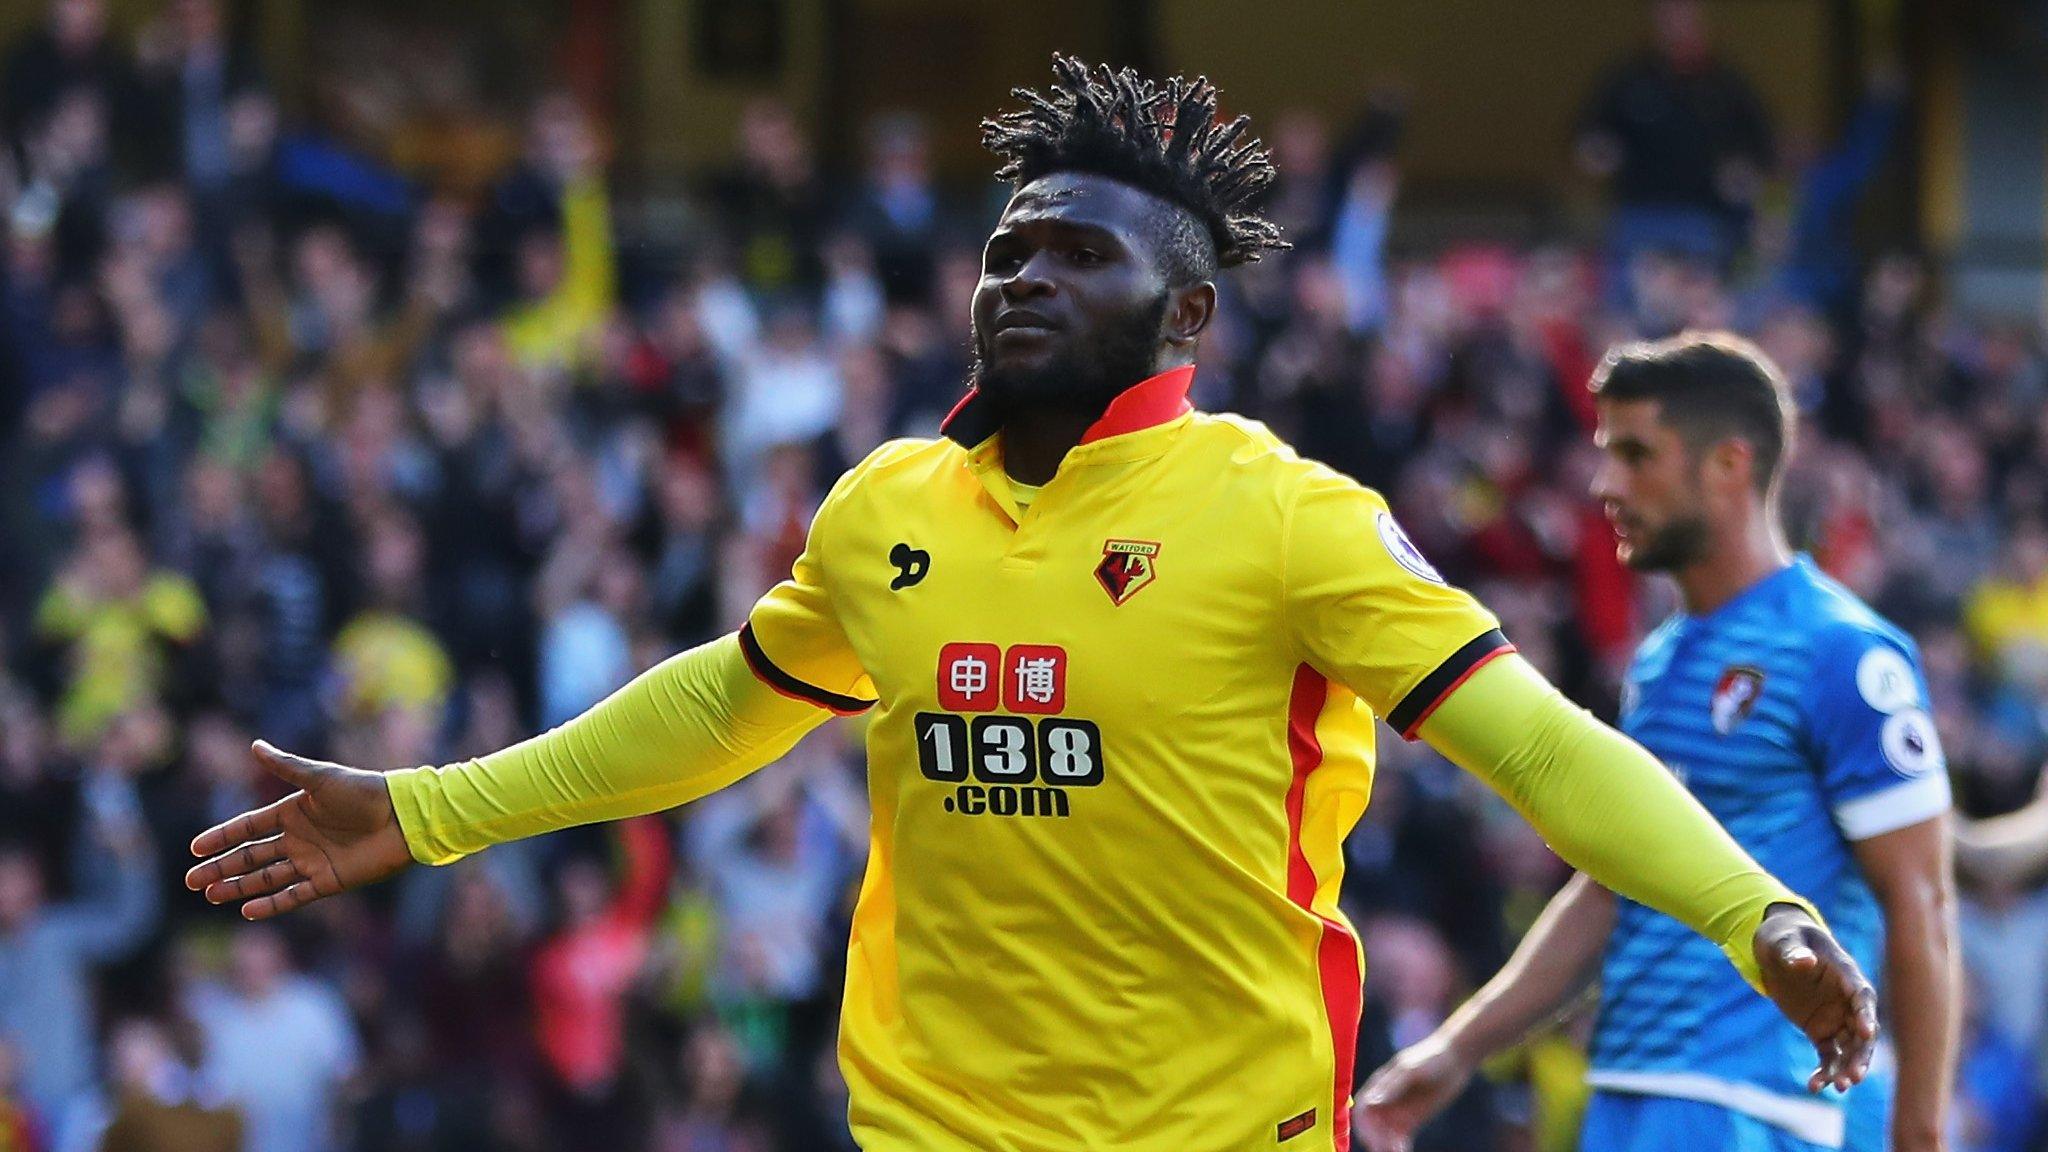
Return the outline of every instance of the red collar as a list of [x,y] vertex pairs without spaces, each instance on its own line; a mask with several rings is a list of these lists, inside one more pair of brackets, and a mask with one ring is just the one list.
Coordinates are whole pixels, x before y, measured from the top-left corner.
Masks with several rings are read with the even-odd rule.
[[[1110,403],[1100,418],[1087,429],[1079,443],[1086,444],[1164,424],[1193,409],[1187,397],[1195,372],[1195,365],[1186,365],[1158,373],[1127,388]],[[974,447],[1000,429],[1000,415],[972,389],[956,405],[940,426],[943,434],[966,447]]]

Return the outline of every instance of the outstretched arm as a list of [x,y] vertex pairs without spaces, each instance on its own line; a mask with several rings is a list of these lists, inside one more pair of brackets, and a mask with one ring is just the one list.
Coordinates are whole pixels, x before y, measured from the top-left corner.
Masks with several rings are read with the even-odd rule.
[[283,799],[206,831],[193,841],[193,853],[210,858],[187,873],[186,883],[215,904],[241,900],[244,917],[260,920],[386,877],[410,863],[444,864],[493,844],[575,825],[659,811],[701,797],[776,759],[830,715],[823,708],[779,694],[754,676],[735,636],[730,635],[664,661],[587,712],[550,732],[474,761],[382,774],[294,757],[259,742],[254,752],[260,764],[300,790]]
[[1420,727],[1420,735],[1455,763],[1482,777],[1524,814],[1565,860],[1619,894],[1673,916],[1716,943],[1751,984],[1773,1000],[1815,1045],[1821,1061],[1808,1086],[1813,1090],[1830,1083],[1844,1089],[1863,1077],[1877,1033],[1874,990],[1854,962],[1821,925],[1811,906],[1761,869],[1647,751],[1563,698],[1527,661],[1510,654],[1486,663],[1448,695]]

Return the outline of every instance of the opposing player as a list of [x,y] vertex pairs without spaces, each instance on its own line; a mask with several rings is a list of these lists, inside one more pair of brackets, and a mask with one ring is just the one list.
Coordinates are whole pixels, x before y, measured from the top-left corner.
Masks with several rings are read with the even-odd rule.
[[1754,346],[1726,336],[1684,336],[1612,352],[1592,379],[1605,462],[1595,482],[1629,566],[1673,575],[1684,606],[1642,643],[1624,683],[1623,729],[1657,754],[1756,859],[1816,903],[1859,964],[1881,968],[1897,1055],[1897,1096],[1882,1076],[1840,1099],[1809,1097],[1800,1032],[1760,1004],[1680,922],[1578,875],[1549,906],[1503,971],[1431,1037],[1399,1055],[1369,1080],[1360,1107],[1367,1143],[1376,1151],[1405,1148],[1412,1129],[1459,1092],[1478,1062],[1557,1014],[1599,974],[1602,1001],[1594,1032],[1584,1147],[1602,1152],[1667,1152],[1672,1148],[1782,1152],[1843,1148],[1864,1152],[1940,1149],[1958,1032],[1958,955],[1950,877],[1949,786],[1913,642],[1784,544],[1776,491],[1794,420],[1781,379]]
[[854,1135],[868,1151],[1347,1148],[1361,955],[1338,905],[1343,839],[1368,800],[1375,714],[1439,747],[1510,797],[1579,867],[1691,925],[1807,1030],[1830,1082],[1861,1077],[1877,1030],[1869,984],[1803,901],[1757,868],[1646,753],[1566,702],[1513,653],[1489,614],[1427,566],[1374,493],[1293,454],[1255,423],[1191,412],[1187,397],[1198,341],[1216,310],[1215,272],[1280,246],[1277,230],[1248,207],[1274,173],[1241,121],[1220,124],[1206,80],[1155,82],[1059,59],[1057,85],[983,127],[1015,191],[989,241],[971,312],[978,366],[941,440],[888,443],[839,481],[821,506],[791,578],[765,595],[740,632],[670,659],[562,729],[467,764],[378,775],[259,749],[261,762],[303,791],[198,836],[190,884],[261,919],[422,862],[441,863],[519,835],[672,807],[767,764],[832,714],[866,712],[873,850],[852,923],[840,1045]]

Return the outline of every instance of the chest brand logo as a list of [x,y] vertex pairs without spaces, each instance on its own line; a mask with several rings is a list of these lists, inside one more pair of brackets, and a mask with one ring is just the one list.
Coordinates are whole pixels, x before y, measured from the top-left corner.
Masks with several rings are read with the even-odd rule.
[[1761,696],[1765,680],[1764,674],[1756,668],[1745,666],[1732,666],[1725,670],[1716,685],[1710,703],[1710,718],[1717,733],[1725,736],[1751,714]]
[[1095,576],[1115,605],[1121,605],[1156,579],[1156,558],[1161,546],[1153,542],[1111,539],[1105,542],[1103,556],[1094,571]]
[[913,548],[906,543],[897,543],[889,553],[889,560],[899,571],[889,584],[891,591],[898,591],[918,584],[928,573],[932,557],[928,551]]

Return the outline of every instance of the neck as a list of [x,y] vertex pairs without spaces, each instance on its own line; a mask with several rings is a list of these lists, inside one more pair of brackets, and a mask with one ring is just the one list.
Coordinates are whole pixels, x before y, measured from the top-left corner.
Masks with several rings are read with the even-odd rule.
[[1025,407],[1010,413],[1002,425],[1003,466],[1009,476],[1024,484],[1038,486],[1049,481],[1068,452],[1079,443],[1089,428],[1102,415],[1101,411],[1045,407]]
[[1120,411],[1119,425],[1146,425],[1169,416],[1169,409],[1185,410],[1184,398],[1178,393],[1155,388],[1154,395],[1136,396],[1133,391],[1165,374],[1180,371],[1192,371],[1192,358],[1154,364],[1148,370],[1109,393],[1089,398],[1078,397],[1048,402],[1014,401],[1002,411],[1000,428],[1004,466],[1009,477],[1033,487],[1050,481],[1067,454],[1084,440],[1093,426]]
[[1733,531],[1732,539],[1716,540],[1705,558],[1673,572],[1686,613],[1696,616],[1711,613],[1756,583],[1785,568],[1791,561],[1791,551],[1774,516],[1758,515]]

